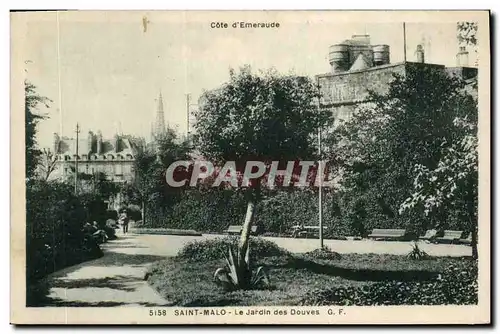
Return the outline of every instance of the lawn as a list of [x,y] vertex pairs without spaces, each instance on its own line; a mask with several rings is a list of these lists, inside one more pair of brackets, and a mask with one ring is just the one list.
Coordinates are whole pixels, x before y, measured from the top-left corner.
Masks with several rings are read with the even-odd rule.
[[148,283],[175,306],[212,306],[319,305],[438,304],[468,304],[477,302],[477,288],[475,284],[475,263],[471,258],[440,257],[423,260],[412,260],[405,256],[372,254],[346,254],[340,255],[328,252],[292,254],[276,246],[272,242],[255,239],[252,256],[255,262],[255,267],[264,266],[267,270],[270,277],[270,286],[260,290],[239,291],[227,292],[215,284],[213,276],[216,269],[224,266],[223,249],[227,249],[228,239],[195,242],[181,250],[178,256],[169,258],[154,264],[150,271]]

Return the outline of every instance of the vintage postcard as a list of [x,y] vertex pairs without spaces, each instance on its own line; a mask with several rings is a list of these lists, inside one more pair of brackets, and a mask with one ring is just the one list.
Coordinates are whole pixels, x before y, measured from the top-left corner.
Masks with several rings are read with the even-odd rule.
[[23,324],[487,324],[491,322],[490,213],[490,13],[486,11],[43,11],[11,12],[11,323]]

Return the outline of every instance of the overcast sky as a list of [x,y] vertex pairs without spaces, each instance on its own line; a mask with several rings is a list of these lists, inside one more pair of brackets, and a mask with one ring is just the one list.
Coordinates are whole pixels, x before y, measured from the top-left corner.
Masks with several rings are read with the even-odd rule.
[[[79,122],[84,136],[90,128],[95,131],[100,129],[105,137],[112,137],[119,127],[123,133],[149,137],[151,124],[155,116],[156,102],[160,89],[163,95],[166,123],[178,126],[180,132],[186,132],[186,93],[191,93],[195,103],[202,91],[217,87],[228,79],[229,68],[237,68],[248,63],[256,70],[274,67],[281,72],[312,76],[330,71],[327,58],[329,45],[340,42],[354,34],[370,34],[372,44],[389,44],[391,51],[391,62],[403,61],[403,41],[402,22],[392,19],[358,22],[330,14],[314,15],[310,12],[298,15],[291,12],[273,15],[265,12],[255,13],[229,13],[217,16],[212,13],[156,12],[110,12],[97,14],[92,12],[59,12],[59,35],[56,12],[30,15],[25,28],[25,58],[32,62],[26,65],[28,79],[38,87],[40,93],[53,100],[52,107],[47,111],[50,117],[39,125],[39,142],[41,146],[50,146],[54,132],[59,132],[61,123],[64,136],[74,136],[75,124]],[[426,49],[426,62],[454,66],[458,47],[456,39],[456,20],[423,24],[409,22],[406,24],[407,40],[407,60],[414,61],[416,44],[424,42]],[[236,21],[280,22],[279,29],[211,29],[210,22],[220,20],[231,24]],[[144,15],[148,21],[146,32],[143,25]],[[62,121],[58,110],[61,105]],[[59,39],[59,63],[58,58],[58,35]]]

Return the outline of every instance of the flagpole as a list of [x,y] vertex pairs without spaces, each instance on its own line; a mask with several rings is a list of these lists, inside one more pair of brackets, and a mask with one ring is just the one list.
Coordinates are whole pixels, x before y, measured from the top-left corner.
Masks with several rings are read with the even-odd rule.
[[404,52],[404,61],[406,64],[407,59],[406,42],[406,26],[404,21],[403,24],[403,36]]
[[59,134],[62,139],[63,133],[63,114],[62,107],[61,80],[60,59],[60,31],[59,12],[56,12],[57,32],[57,68],[58,82],[58,86],[59,118],[59,123],[60,121],[59,128]]
[[76,146],[75,167],[75,171],[74,180],[75,184],[74,185],[74,190],[76,196],[78,193],[78,168],[79,148],[79,142],[78,144],[79,139],[79,135],[80,131],[79,125],[77,122],[76,129]]
[[[322,151],[321,147],[322,143],[322,139],[321,124],[319,124],[318,129],[318,170],[317,177],[319,177],[318,192],[318,211],[319,229],[320,249],[324,249],[323,230],[323,219],[322,200],[323,202],[322,193],[322,181],[323,175],[319,175],[322,171],[322,166],[321,155]],[[318,117],[320,114],[321,109],[320,102],[320,96],[319,94],[320,90],[319,79],[317,76],[318,98]]]

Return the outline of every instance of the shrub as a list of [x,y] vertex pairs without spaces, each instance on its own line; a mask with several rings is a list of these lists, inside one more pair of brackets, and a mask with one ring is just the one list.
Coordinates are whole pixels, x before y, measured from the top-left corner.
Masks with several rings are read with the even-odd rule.
[[305,253],[304,256],[311,259],[330,260],[339,260],[343,257],[340,254],[331,250],[326,246],[325,247],[316,249],[312,251]]
[[215,283],[227,291],[244,290],[248,290],[269,287],[269,277],[267,271],[263,266],[259,266],[254,273],[250,253],[250,248],[247,247],[244,254],[240,254],[239,249],[235,254],[230,247],[228,254],[225,258],[226,262],[226,266],[217,268],[214,274],[214,279]]
[[[221,238],[218,238],[202,240],[196,240],[187,244],[181,249],[177,255],[178,258],[193,261],[200,262],[220,259],[224,259],[227,253],[229,248],[235,249],[238,245],[239,239],[238,237],[225,237]],[[285,255],[289,255],[290,253],[276,245],[275,243],[261,238],[251,237],[250,242],[250,255],[252,259],[257,259],[263,257],[267,257]]]
[[138,205],[130,204],[129,206],[128,204],[127,210],[129,218],[134,221],[140,221],[142,218],[142,214],[141,209]]
[[316,289],[306,294],[306,298],[302,298],[301,305],[349,305],[362,306],[385,305],[466,305],[477,304],[478,300],[477,262],[468,263],[466,262],[459,265],[453,265],[446,268],[443,272],[433,279],[425,281],[409,281],[405,282],[395,281],[385,281],[359,287],[352,286],[346,287],[337,287],[325,289]]
[[102,256],[101,250],[92,238],[87,238],[82,230],[83,224],[90,216],[89,211],[92,206],[88,203],[95,203],[88,197],[78,197],[74,195],[72,186],[62,183],[39,181],[32,180],[27,183],[26,192],[26,282],[28,286],[46,275],[64,267]]
[[430,259],[430,256],[424,251],[419,248],[417,243],[416,242],[413,244],[413,248],[407,256],[409,259],[416,260],[425,260]]

